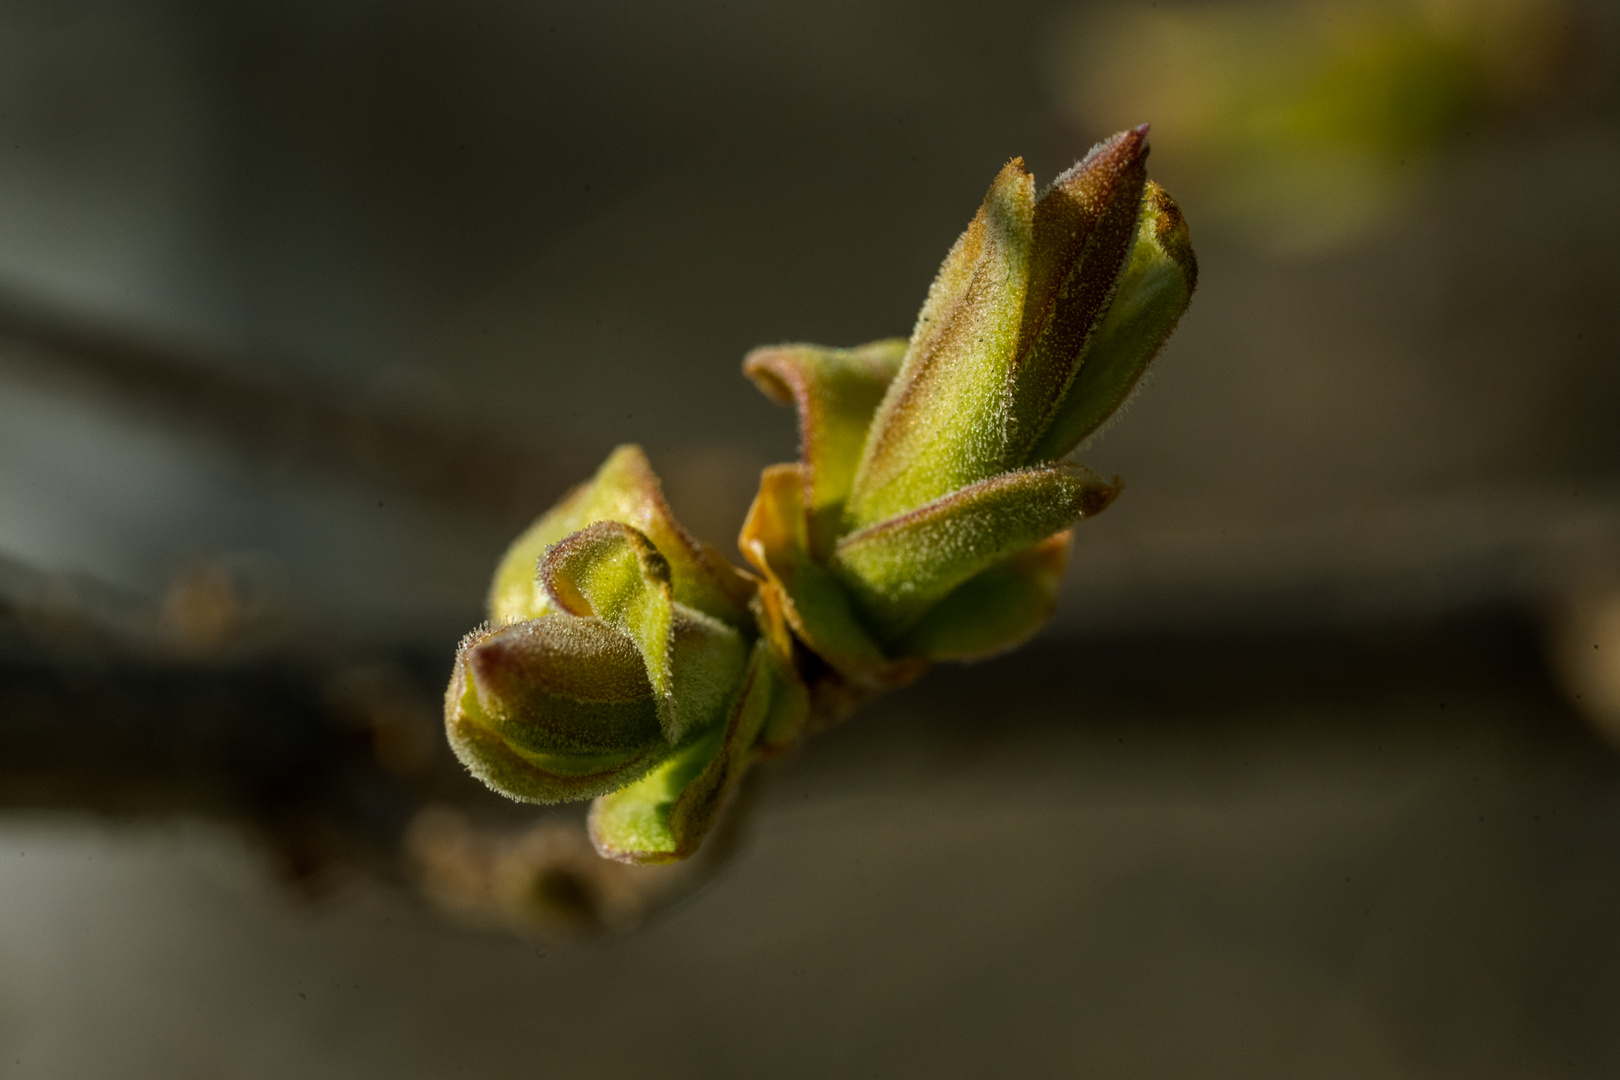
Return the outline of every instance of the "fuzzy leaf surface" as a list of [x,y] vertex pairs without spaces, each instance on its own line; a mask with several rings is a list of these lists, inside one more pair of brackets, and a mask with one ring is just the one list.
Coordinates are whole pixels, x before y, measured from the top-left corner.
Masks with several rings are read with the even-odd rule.
[[700,735],[639,781],[597,799],[589,817],[589,832],[600,855],[620,861],[641,864],[665,863],[687,857],[698,848],[750,764],[754,744],[770,712],[773,696],[778,692],[777,673],[768,644],[761,639],[754,647],[743,682],[725,725]]
[[973,576],[944,597],[904,636],[901,651],[933,662],[978,660],[1014,648],[1036,633],[1050,618],[1055,608],[1073,532],[1064,531]]
[[669,752],[640,653],[628,637],[600,619],[553,615],[473,634],[460,649],[446,698],[446,725],[451,745],[465,766],[493,789],[518,800],[541,802],[577,801],[623,785],[661,761]]
[[1149,182],[1146,187],[1135,238],[1112,303],[1091,340],[1076,375],[1045,433],[1028,456],[1032,462],[1057,460],[1098,430],[1125,403],[1175,328],[1190,302],[1197,279],[1197,264],[1186,223],[1174,201],[1158,184]]
[[868,436],[844,516],[850,530],[868,527],[995,474],[1004,467],[1008,376],[1016,352],[1029,276],[1035,198],[1033,180],[1016,158],[996,178],[971,224],[951,249],[925,301],[900,371],[884,397]]
[[535,617],[555,608],[536,578],[537,564],[548,548],[570,534],[600,521],[617,521],[634,527],[645,535],[669,563],[673,600],[737,627],[750,626],[749,604],[755,585],[709,546],[694,539],[675,519],[662,494],[660,485],[640,447],[628,445],[617,448],[589,482],[576,489],[516,540],[498,565],[489,600],[490,617],[495,623]]
[[1134,237],[1145,180],[1147,127],[1143,125],[1099,143],[1082,161],[1061,175],[1035,204],[1030,290],[1024,309],[1018,352],[1008,382],[1006,468],[1020,465],[1049,423],[1080,365],[1083,348],[1107,308]]
[[744,372],[768,396],[779,403],[792,402],[797,406],[810,548],[819,559],[829,553],[836,536],[872,418],[899,369],[908,344],[902,339],[887,339],[848,350],[796,344],[755,349],[744,361]]
[[729,625],[670,599],[668,562],[637,529],[607,520],[572,534],[555,544],[542,561],[539,577],[557,609],[575,616],[598,617],[626,633],[642,654],[666,738],[673,746],[689,733],[717,722],[741,674],[747,651],[742,635]]
[[1064,464],[1005,473],[962,489],[907,514],[843,538],[833,560],[840,577],[855,596],[870,625],[885,639],[894,640],[918,623],[925,613],[960,585],[991,566],[1104,509],[1119,489],[1079,466]]
[[669,563],[639,530],[616,521],[601,521],[567,536],[550,548],[540,565],[538,578],[554,606],[572,616],[599,618],[625,633],[638,648],[667,735],[675,725],[673,633],[674,611]]

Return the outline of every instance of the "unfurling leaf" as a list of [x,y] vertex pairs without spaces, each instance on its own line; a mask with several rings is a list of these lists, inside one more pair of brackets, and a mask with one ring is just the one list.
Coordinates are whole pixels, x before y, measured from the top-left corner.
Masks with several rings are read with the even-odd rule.
[[1120,490],[1079,466],[1061,465],[1005,473],[962,489],[911,512],[844,537],[837,546],[833,564],[870,621],[888,641],[905,632],[946,595],[983,570],[1062,531],[1082,518],[1103,511]]
[[756,349],[744,360],[744,373],[776,402],[797,404],[800,424],[800,444],[810,549],[819,559],[831,552],[873,415],[899,369],[908,345],[903,339],[887,339],[853,349],[832,349],[807,345],[788,345]]
[[754,585],[709,546],[696,540],[677,522],[664,499],[658,480],[640,448],[629,444],[614,451],[591,481],[576,489],[514,542],[497,568],[489,600],[491,619],[497,622],[534,617],[553,609],[536,579],[537,564],[548,548],[570,534],[599,521],[617,521],[640,530],[669,563],[673,599],[734,626],[750,624],[749,606]]
[[630,638],[601,619],[551,615],[469,635],[459,651],[446,700],[447,726],[451,744],[463,764],[491,787],[516,799],[548,803],[587,798],[623,786],[660,762],[671,749],[662,734],[652,691],[639,653]]
[[694,852],[748,767],[753,746],[771,712],[773,698],[784,691],[767,643],[757,643],[726,723],[677,750],[667,761],[637,782],[597,800],[590,815],[590,832],[599,852],[620,861],[653,864],[681,859]]
[[1136,235],[1113,302],[1082,357],[1079,370],[1041,440],[1028,457],[1033,462],[1051,461],[1063,457],[1096,431],[1122,407],[1170,336],[1190,302],[1198,271],[1186,223],[1174,201],[1159,185],[1149,182],[1146,189]]
[[890,661],[862,623],[855,610],[853,599],[837,578],[835,572],[812,557],[807,537],[808,517],[803,501],[804,483],[801,465],[776,465],[766,469],[738,542],[746,558],[765,575],[768,587],[775,590],[787,621],[803,644],[852,681],[882,683]]
[[540,565],[539,579],[554,606],[571,615],[600,618],[629,636],[641,654],[666,739],[674,745],[689,732],[715,723],[744,664],[747,647],[736,629],[671,599],[669,564],[642,532],[617,521],[601,521],[566,537],[551,548]]
[[571,534],[552,546],[541,562],[538,578],[551,602],[569,615],[599,618],[626,634],[638,648],[667,733],[672,723],[673,701],[672,651],[674,612],[668,562],[639,530],[616,521],[603,521]]

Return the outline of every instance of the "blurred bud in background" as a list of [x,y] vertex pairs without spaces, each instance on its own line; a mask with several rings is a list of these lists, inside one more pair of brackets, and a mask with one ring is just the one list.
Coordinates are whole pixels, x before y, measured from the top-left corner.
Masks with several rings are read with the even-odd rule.
[[1151,115],[1159,144],[1171,148],[1163,178],[1203,221],[1243,231],[1260,245],[1281,252],[1310,252],[1349,243],[1389,217],[1421,184],[1436,153],[1476,125],[1535,97],[1556,82],[1572,44],[1571,16],[1566,0],[1325,0],[1315,3],[1240,0],[1223,3],[1118,7],[1069,15],[1051,37],[1046,65],[1052,86],[1070,115],[1088,130],[1107,130]]
[[1573,591],[1553,636],[1553,666],[1575,706],[1607,739],[1620,746],[1620,574],[1594,575],[1584,588]]
[[464,925],[512,932],[542,940],[565,940],[605,929],[624,931],[633,927],[698,873],[690,863],[636,868],[599,858],[582,828],[562,822],[546,820],[523,829],[489,828],[448,806],[430,806],[416,815],[407,831],[404,846],[412,874],[436,908]]
[[249,552],[236,552],[188,562],[173,575],[163,592],[150,642],[153,646],[174,656],[194,660],[220,660],[287,643],[296,633],[286,595],[285,574],[272,558]]

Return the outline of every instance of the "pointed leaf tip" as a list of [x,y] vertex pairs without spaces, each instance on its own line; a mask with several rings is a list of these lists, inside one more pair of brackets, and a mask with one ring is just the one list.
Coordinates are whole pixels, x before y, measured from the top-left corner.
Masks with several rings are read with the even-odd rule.
[[1198,268],[1185,219],[1173,199],[1159,184],[1148,182],[1143,192],[1141,213],[1128,259],[1110,305],[1081,358],[1079,369],[1046,429],[1026,459],[1033,462],[1058,460],[1096,432],[1125,404],[1185,313],[1197,282]]
[[1008,386],[1006,466],[1020,465],[1049,423],[1077,370],[1084,347],[1104,314],[1131,245],[1146,177],[1145,164],[1149,149],[1144,128],[1125,130],[1096,145],[1079,163],[1058,177],[1036,205],[1030,287],[1020,334],[1019,354]]

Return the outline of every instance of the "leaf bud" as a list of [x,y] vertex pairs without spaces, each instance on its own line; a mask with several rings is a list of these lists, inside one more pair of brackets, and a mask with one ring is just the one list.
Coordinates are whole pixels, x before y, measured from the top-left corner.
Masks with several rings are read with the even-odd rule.
[[492,788],[517,800],[550,803],[588,798],[631,782],[665,758],[671,750],[661,731],[655,700],[640,654],[629,637],[601,619],[554,614],[470,634],[459,649],[446,699],[447,730],[453,750],[468,769]]
[[514,542],[497,569],[488,604],[495,627],[468,636],[458,656],[446,703],[447,729],[460,760],[491,787],[522,800],[594,799],[588,830],[599,854],[630,863],[664,863],[693,854],[755,760],[780,752],[876,693],[912,681],[934,661],[975,659],[1009,648],[1037,632],[1054,608],[1074,526],[1106,508],[1122,489],[1066,457],[1125,403],[1189,304],[1198,273],[1185,222],[1168,194],[1146,179],[1147,126],[1106,139],[1039,195],[1020,159],[1005,165],[931,284],[909,339],[886,339],[848,350],[792,343],[753,350],[743,370],[767,395],[799,412],[800,461],[766,467],[737,543],[755,574],[740,572],[679,526],[640,448],[625,446]]

